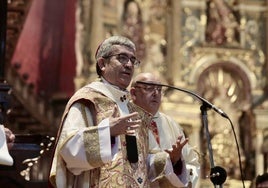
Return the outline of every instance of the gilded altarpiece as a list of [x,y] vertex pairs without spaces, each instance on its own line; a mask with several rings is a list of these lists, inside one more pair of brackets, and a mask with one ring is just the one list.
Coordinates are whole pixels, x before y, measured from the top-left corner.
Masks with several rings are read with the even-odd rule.
[[[182,70],[181,81],[188,87],[193,89],[202,96],[225,111],[233,123],[235,132],[238,139],[238,145],[240,149],[243,173],[246,180],[250,180],[254,178],[256,172],[255,157],[255,148],[256,124],[254,109],[254,105],[255,99],[261,96],[266,82],[265,78],[266,44],[266,22],[265,18],[267,14],[264,1],[243,1],[243,3],[233,0],[227,0],[191,1],[182,1],[182,27],[181,34],[182,36],[180,54],[180,69]],[[229,122],[218,114],[212,112],[208,112],[208,119],[215,164],[225,168],[229,179],[241,179],[240,167],[237,149],[232,128]],[[201,155],[202,173],[204,179],[208,174],[210,166],[206,144],[200,146]],[[205,134],[202,127],[200,133],[201,144],[206,142]]]

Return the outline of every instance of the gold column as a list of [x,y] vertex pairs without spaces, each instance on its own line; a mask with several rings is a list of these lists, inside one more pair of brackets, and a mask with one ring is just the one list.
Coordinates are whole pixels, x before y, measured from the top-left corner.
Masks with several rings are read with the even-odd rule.
[[263,172],[263,170],[264,158],[262,153],[261,150],[263,139],[262,130],[257,130],[256,139],[256,152],[255,150],[256,155],[255,162],[256,174],[262,174]]
[[[103,1],[97,1],[93,0],[92,3],[92,19],[91,30],[90,41],[87,42],[90,42],[90,48],[92,53],[91,56],[94,61],[95,57],[95,52],[98,46],[105,38],[104,28],[103,14]],[[95,70],[95,66],[93,66],[94,68]]]
[[[76,76],[74,80],[75,90],[77,90],[90,81],[94,80],[96,78],[95,63],[95,52],[100,42],[104,39],[103,24],[103,20],[102,1],[88,0],[78,0],[76,6],[77,4],[76,11],[76,31],[75,40],[76,66]],[[88,70],[90,77],[86,74],[86,76],[83,72],[83,70]]]
[[256,126],[257,124],[256,131],[256,145],[255,156],[256,154],[255,162],[256,174],[262,174],[264,171],[264,156],[262,152],[263,138],[264,129],[267,128],[268,122],[268,118],[267,113],[268,115],[268,110],[255,110],[254,112],[256,115]]
[[167,30],[167,55],[166,59],[167,65],[167,81],[171,84],[177,83],[179,81],[180,75],[180,70],[179,66],[180,62],[179,60],[180,58],[178,54],[179,54],[180,45],[181,41],[181,33],[180,29],[181,23],[181,1],[175,0],[170,0],[169,2],[168,0],[167,13],[167,26],[166,24]]

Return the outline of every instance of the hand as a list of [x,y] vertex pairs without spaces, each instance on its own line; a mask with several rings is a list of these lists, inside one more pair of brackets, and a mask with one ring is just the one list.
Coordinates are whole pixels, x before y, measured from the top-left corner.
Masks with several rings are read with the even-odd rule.
[[9,129],[5,127],[4,128],[5,133],[6,137],[6,140],[8,148],[9,150],[13,145],[15,140],[15,136],[10,129]]
[[111,136],[117,136],[123,134],[133,135],[135,134],[135,130],[140,127],[141,122],[141,118],[140,120],[137,112],[136,112],[123,116],[119,117],[115,117],[116,115],[116,109],[115,109],[111,117],[109,122],[110,124],[110,130]]
[[174,164],[179,160],[181,159],[182,151],[183,148],[186,143],[188,143],[188,140],[190,139],[186,138],[185,140],[181,141],[183,137],[184,136],[179,136],[176,142],[177,143],[172,145],[172,150],[165,150],[169,155],[172,162]]

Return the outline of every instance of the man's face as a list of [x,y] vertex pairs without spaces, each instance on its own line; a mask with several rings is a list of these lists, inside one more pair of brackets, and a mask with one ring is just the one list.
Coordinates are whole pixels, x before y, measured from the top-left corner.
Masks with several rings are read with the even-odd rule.
[[[161,102],[162,92],[162,88],[159,86],[150,85],[140,84],[136,84],[134,88],[133,86],[131,89],[131,95],[133,102],[137,105],[141,107],[145,110],[154,115],[158,110],[160,106]],[[159,81],[152,77],[153,78],[149,77],[142,80],[139,81],[141,81],[153,83],[160,83]]]
[[135,59],[135,55],[133,51],[128,48],[127,47],[118,45],[114,45],[114,50],[108,58],[104,58],[101,64],[100,62],[99,65],[102,71],[102,76],[110,83],[121,88],[122,89],[126,89],[130,83],[134,72],[134,64],[130,61],[134,61],[132,60]]

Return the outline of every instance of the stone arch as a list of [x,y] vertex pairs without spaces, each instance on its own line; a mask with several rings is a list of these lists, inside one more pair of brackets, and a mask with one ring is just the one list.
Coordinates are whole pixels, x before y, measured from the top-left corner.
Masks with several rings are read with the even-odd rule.
[[[250,131],[250,129],[254,129],[255,125],[252,111],[250,107],[252,103],[251,88],[252,90],[252,83],[255,83],[245,66],[241,66],[241,64],[235,62],[218,60],[218,62],[203,63],[201,67],[202,71],[199,69],[194,70],[198,73],[192,81],[195,80],[196,88],[200,95],[212,102],[215,106],[219,107],[225,111],[233,122],[240,149],[242,162],[246,163],[248,158],[251,154],[250,152],[252,148],[251,143],[242,142],[251,136],[254,131]],[[232,141],[233,133],[231,127],[227,121],[217,114],[211,113],[208,117],[210,124],[211,141],[214,153],[216,153],[215,162],[220,166],[226,167],[227,173],[233,178],[240,179],[240,170],[239,161],[237,155],[237,148],[233,139]],[[201,140],[205,137],[204,132],[200,132]],[[246,168],[250,171],[253,167]],[[203,168],[207,170],[206,164]],[[206,148],[202,149],[206,151]],[[231,152],[234,155],[230,155]]]
[[252,71],[247,67],[245,63],[233,56],[221,58],[220,59],[216,53],[215,54],[211,54],[204,56],[201,58],[196,62],[194,67],[190,73],[189,80],[190,84],[195,84],[197,83],[200,76],[204,71],[214,64],[216,64],[220,62],[225,63],[230,63],[227,65],[234,66],[237,71],[240,72],[241,75],[245,75],[243,77],[248,78],[249,83],[251,87],[251,89],[255,88],[257,84],[257,80],[256,77]]
[[[202,96],[207,88],[203,88],[205,87],[202,81],[209,73],[210,72],[214,71],[215,72],[220,70],[220,69],[226,73],[228,73],[234,78],[241,80],[242,83],[237,83],[240,87],[239,89],[243,91],[240,96],[241,97],[240,100],[246,100],[246,101],[251,103],[251,97],[252,83],[256,83],[253,81],[252,81],[248,75],[248,74],[243,68],[245,67],[242,67],[238,64],[232,62],[226,61],[219,61],[216,63],[214,63],[205,68],[196,78],[197,91],[198,91]],[[236,81],[235,79],[232,80]]]

